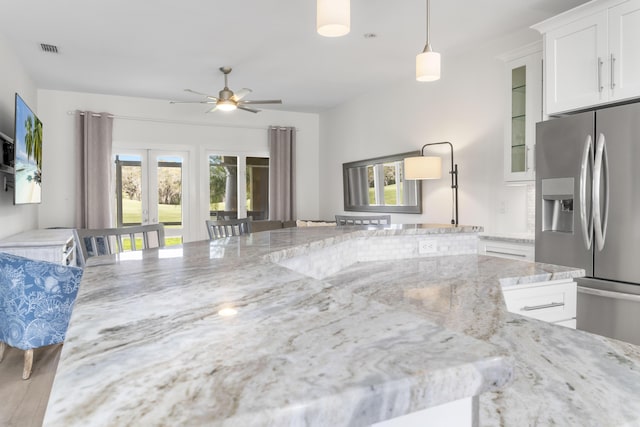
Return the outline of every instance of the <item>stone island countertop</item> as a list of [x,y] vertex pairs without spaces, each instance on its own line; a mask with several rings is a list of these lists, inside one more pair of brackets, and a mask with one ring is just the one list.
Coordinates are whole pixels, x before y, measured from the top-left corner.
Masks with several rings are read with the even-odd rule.
[[[639,422],[640,351],[634,346],[506,313],[500,285],[579,276],[583,271],[561,267],[480,256],[472,252],[479,227],[407,226],[378,228],[285,229],[234,238],[97,258],[86,269],[61,357],[45,418],[45,425],[239,425],[362,426],[468,396],[480,396],[480,425],[558,424],[563,425],[614,425]],[[436,239],[439,253],[419,257],[416,239]],[[311,260],[313,273],[304,275],[304,264]],[[236,315],[222,316],[224,308],[234,308]],[[338,268],[322,269],[339,259]]]

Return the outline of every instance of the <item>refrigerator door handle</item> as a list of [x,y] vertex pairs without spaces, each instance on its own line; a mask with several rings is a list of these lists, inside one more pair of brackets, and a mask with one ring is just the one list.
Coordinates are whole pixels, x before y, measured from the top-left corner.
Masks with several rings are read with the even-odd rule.
[[[606,236],[606,232],[608,220],[609,202],[609,170],[605,136],[601,133],[596,144],[596,150],[593,177],[593,205],[592,209],[593,211],[595,238],[598,250],[601,251],[604,247]],[[601,199],[601,183],[604,175],[605,182],[604,201],[604,212],[602,212]]]
[[580,214],[583,239],[586,249],[590,250],[592,245],[593,227],[593,214],[587,216],[587,182],[589,170],[594,171],[593,156],[593,140],[591,135],[588,135],[585,141],[581,165],[580,180]]

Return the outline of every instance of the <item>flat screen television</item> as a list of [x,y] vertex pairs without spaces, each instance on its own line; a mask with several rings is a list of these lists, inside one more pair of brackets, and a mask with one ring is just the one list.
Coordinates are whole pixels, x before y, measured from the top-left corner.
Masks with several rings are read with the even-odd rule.
[[42,123],[20,96],[16,92],[15,99],[14,163],[15,170],[14,193],[14,204],[20,204],[41,203],[42,169],[42,151],[43,129]]

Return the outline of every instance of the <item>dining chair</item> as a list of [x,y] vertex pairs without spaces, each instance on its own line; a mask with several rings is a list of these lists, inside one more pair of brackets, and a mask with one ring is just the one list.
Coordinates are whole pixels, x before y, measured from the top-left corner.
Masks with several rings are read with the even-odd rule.
[[236,211],[235,211],[213,210],[209,212],[210,216],[214,220],[230,220],[237,219],[238,212]]
[[251,233],[251,222],[247,217],[242,219],[220,220],[217,221],[213,220],[206,220],[207,231],[211,240],[234,236],[249,234]]
[[369,215],[359,216],[339,215],[335,215],[336,223],[338,226],[359,225],[385,225],[391,224],[391,215]]
[[60,343],[64,341],[69,322],[78,291],[83,269],[40,260],[31,259],[6,253],[0,253],[0,363],[7,345],[25,351],[24,358],[23,379],[29,379],[32,371],[34,349]]
[[113,254],[128,251],[135,251],[150,248],[165,246],[164,224],[149,224],[147,225],[131,226],[115,228],[95,229],[75,229],[74,233],[76,244],[78,248],[78,258],[80,266],[85,266],[87,259],[93,256]]

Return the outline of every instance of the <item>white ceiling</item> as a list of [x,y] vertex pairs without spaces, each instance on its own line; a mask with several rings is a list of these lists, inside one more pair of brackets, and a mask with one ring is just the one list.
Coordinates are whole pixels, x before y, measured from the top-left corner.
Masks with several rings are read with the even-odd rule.
[[[0,0],[0,30],[21,60],[39,88],[179,100],[200,100],[197,96],[183,92],[187,88],[216,95],[224,84],[218,68],[224,65],[233,66],[228,86],[233,90],[248,86],[254,91],[244,99],[282,98],[284,110],[317,112],[339,104],[352,97],[390,81],[415,78],[414,62],[425,43],[425,0],[351,0],[351,34],[338,38],[323,38],[315,32],[315,0],[26,0]],[[507,35],[582,3],[587,0],[431,0],[431,40],[434,50],[441,52],[445,62],[447,53],[461,52],[485,41]],[[58,45],[59,54],[43,53],[39,43]],[[376,33],[376,38],[365,39],[364,33]]]

